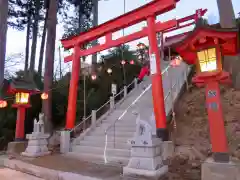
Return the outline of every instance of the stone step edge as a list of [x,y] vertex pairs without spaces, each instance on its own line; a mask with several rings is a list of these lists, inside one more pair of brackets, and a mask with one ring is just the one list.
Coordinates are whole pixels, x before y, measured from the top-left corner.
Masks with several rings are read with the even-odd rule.
[[[71,152],[64,154],[66,157],[73,158],[81,160],[88,162],[90,162],[102,165],[106,164],[107,165],[115,167],[121,167],[126,166],[129,161],[129,158],[120,156],[114,156],[110,155],[106,157],[107,161],[107,163],[104,162],[104,155],[100,155],[89,153],[82,153],[80,154],[76,152]],[[117,159],[122,161],[126,161],[126,163],[120,163],[112,159]]]
[[95,178],[87,176],[82,176],[84,175],[74,173],[61,171],[57,170],[50,169],[34,165],[18,160],[11,160],[6,158],[6,159],[3,160],[3,166],[11,169],[25,173],[31,175],[35,176],[39,178],[43,178],[45,180],[60,180],[58,179],[65,180],[70,180],[68,179],[75,180],[83,179],[86,180],[102,180],[104,179]]
[[[93,146],[79,145],[75,145],[76,148],[80,147],[81,148],[89,148],[90,150],[90,148],[96,151],[100,151],[104,152],[104,148],[100,147]],[[107,148],[106,151],[108,152],[109,151],[124,152],[131,152],[131,149],[116,148]],[[93,153],[92,151],[91,153],[89,149],[89,154]],[[117,155],[116,157],[118,157]]]

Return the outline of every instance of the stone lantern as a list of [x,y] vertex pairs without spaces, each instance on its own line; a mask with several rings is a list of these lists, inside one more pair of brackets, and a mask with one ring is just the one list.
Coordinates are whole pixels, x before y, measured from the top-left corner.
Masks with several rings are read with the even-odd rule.
[[[229,158],[227,138],[225,131],[223,114],[221,102],[220,91],[219,84],[231,84],[230,73],[223,70],[222,64],[223,56],[236,56],[239,50],[239,37],[237,29],[218,29],[207,26],[198,26],[180,42],[173,45],[176,50],[187,64],[194,64],[196,67],[196,74],[192,81],[199,87],[205,87],[206,97],[206,107],[208,114],[210,138],[213,155],[212,159],[208,159],[202,166],[202,179],[214,179],[218,176],[215,174],[219,174],[227,179],[233,179],[228,174],[235,174],[235,166],[231,166],[230,157]],[[216,172],[211,172],[212,167],[216,168]],[[222,172],[223,165],[226,172]],[[222,164],[220,168],[218,162]]]
[[21,141],[25,140],[25,136],[24,123],[25,119],[26,109],[31,107],[30,100],[30,98],[31,94],[38,93],[39,91],[36,87],[36,86],[32,81],[19,79],[17,80],[12,80],[10,84],[9,85],[8,92],[15,95],[15,100],[13,105],[12,106],[12,107],[17,108],[17,117],[15,135],[15,141]]

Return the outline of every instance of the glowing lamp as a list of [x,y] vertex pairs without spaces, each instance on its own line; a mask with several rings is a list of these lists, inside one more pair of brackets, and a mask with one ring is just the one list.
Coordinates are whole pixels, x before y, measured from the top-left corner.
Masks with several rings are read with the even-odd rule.
[[3,100],[0,100],[0,108],[4,108],[7,107],[7,101]]
[[125,65],[126,63],[125,59],[124,61],[123,59],[121,62],[122,65]]
[[197,52],[198,61],[197,64],[199,68],[198,69],[199,72],[213,72],[218,70],[222,68],[218,66],[217,59],[216,48],[208,48],[210,49],[205,49]]
[[131,60],[130,63],[132,66],[134,64],[134,60]]
[[42,93],[41,96],[42,101],[43,100],[47,100],[48,98],[48,93]]
[[15,104],[21,105],[25,105],[29,103],[29,93],[21,92],[17,92],[15,96]]
[[112,73],[112,69],[110,68],[108,68],[107,71],[108,74],[111,74]]
[[94,73],[91,77],[92,80],[96,80],[97,77]]

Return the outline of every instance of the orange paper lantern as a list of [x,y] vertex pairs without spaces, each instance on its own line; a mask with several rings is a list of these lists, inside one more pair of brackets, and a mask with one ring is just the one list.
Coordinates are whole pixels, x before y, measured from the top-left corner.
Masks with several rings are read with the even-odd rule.
[[46,93],[42,93],[41,96],[42,101],[43,100],[47,100],[48,98],[48,94]]
[[4,108],[7,107],[7,101],[3,100],[0,100],[0,108]]

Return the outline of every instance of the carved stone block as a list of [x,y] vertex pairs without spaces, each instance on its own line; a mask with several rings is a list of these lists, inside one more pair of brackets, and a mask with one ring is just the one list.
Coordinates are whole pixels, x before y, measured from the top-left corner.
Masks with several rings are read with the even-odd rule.
[[152,134],[153,129],[149,122],[142,120],[141,120],[139,116],[137,120],[136,132],[134,135],[133,139],[129,140],[129,142],[132,146],[131,151],[131,157],[129,162],[127,166],[123,168],[123,174],[126,176],[134,176],[138,177],[139,176],[155,178],[157,179],[168,171],[168,166],[163,165],[162,152],[162,140],[155,137],[154,138]]

